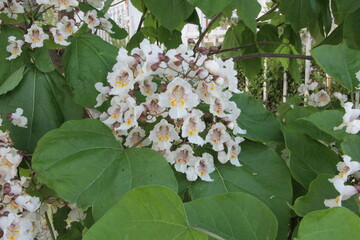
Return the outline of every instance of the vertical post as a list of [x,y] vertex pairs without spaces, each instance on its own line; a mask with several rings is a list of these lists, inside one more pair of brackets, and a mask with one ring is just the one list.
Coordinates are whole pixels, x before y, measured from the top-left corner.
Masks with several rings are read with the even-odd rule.
[[355,108],[359,107],[360,101],[360,92],[359,91],[355,93]]
[[263,77],[264,75],[263,90],[263,101],[266,106],[266,104],[268,99],[267,86],[266,80],[267,78],[267,58],[265,58],[264,61],[264,72]]
[[[305,60],[305,84],[309,84],[310,83],[311,61],[309,60]],[[310,55],[310,53],[312,45],[312,38],[309,32],[307,34],[307,39],[305,51],[306,51],[306,55]],[[305,98],[306,97],[309,95],[308,90],[305,94]]]
[[288,78],[287,71],[288,70],[284,69],[283,78],[283,96],[282,101],[285,103],[287,101],[288,85]]
[[245,76],[245,92],[249,92],[249,87],[248,89],[249,86],[249,82],[247,78]]

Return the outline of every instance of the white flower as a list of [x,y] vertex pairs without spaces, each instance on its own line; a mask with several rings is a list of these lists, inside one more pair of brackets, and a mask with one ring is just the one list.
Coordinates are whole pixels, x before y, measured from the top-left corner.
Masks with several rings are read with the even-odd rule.
[[347,95],[343,94],[340,93],[340,92],[337,92],[333,93],[333,96],[336,97],[340,102],[342,107],[344,104],[344,103],[348,101],[348,99]]
[[195,170],[195,167],[188,167],[186,170],[186,177],[188,181],[196,181],[198,177],[198,176]]
[[76,0],[52,0],[52,2],[53,2],[56,9],[60,11],[63,10],[71,11],[73,7],[79,6],[78,5],[78,1]]
[[348,102],[343,105],[343,106],[345,110],[345,113],[343,117],[343,123],[341,123],[338,127],[334,127],[334,130],[338,130],[341,129],[346,126],[346,131],[347,133],[356,134],[360,131],[360,118],[359,120],[360,114],[360,109],[353,109],[353,103],[349,102]]
[[90,29],[95,30],[96,27],[100,25],[100,20],[98,19],[96,10],[92,10],[88,11],[85,15],[84,18],[85,23],[87,24]]
[[56,26],[56,28],[50,28],[50,32],[52,33],[55,43],[56,43],[60,45],[65,46],[71,45],[69,44],[71,43],[66,41],[68,35],[67,34],[65,31],[65,27],[63,23],[59,22],[58,22]]
[[5,179],[6,181],[16,176],[17,174],[17,168],[21,161],[21,157],[14,148],[8,147],[0,147],[0,173],[1,179],[0,177],[0,182],[2,181],[1,178]]
[[156,116],[162,113],[165,109],[165,108],[159,105],[159,94],[152,94],[152,95],[147,97],[146,100],[146,102],[144,104],[147,108],[149,112],[150,115],[155,116]]
[[207,69],[211,74],[216,75],[217,75],[220,69],[220,67],[218,63],[216,61],[212,60],[208,60],[204,62],[204,66],[206,70]]
[[34,24],[27,30],[27,34],[24,35],[25,41],[25,42],[30,43],[32,48],[41,47],[43,46],[43,41],[50,38],[49,37],[49,36],[42,31],[44,30],[35,24]]
[[27,126],[26,126],[28,121],[26,117],[21,115],[23,114],[23,109],[19,108],[17,108],[15,113],[11,113],[9,116],[13,125],[24,128],[27,128]]
[[10,1],[11,0],[2,0],[0,3],[0,8],[4,7],[3,3],[6,3],[7,7],[5,7],[4,11],[3,9],[3,13],[8,14],[6,15],[10,18],[16,19],[17,18],[17,14],[25,13],[24,8],[21,4],[14,0]]
[[96,90],[101,93],[96,97],[97,104],[94,106],[95,108],[101,106],[106,99],[107,101],[107,96],[108,96],[110,91],[110,87],[104,87],[102,82],[97,82],[95,85]]
[[227,116],[226,111],[227,110],[231,107],[229,99],[231,97],[231,93],[229,91],[225,91],[227,92],[222,93],[221,97],[217,97],[212,99],[212,101],[210,104],[210,113],[221,118],[223,118]]
[[211,144],[214,151],[220,151],[224,150],[224,143],[228,141],[230,139],[230,135],[226,132],[226,127],[221,123],[217,123],[212,126],[207,135],[205,141]]
[[127,65],[123,64],[122,65],[118,65],[118,68],[113,71],[114,72],[108,73],[107,79],[110,84],[112,88],[110,92],[110,95],[115,95],[127,93],[129,92],[129,90],[133,89],[135,81],[134,80],[133,72],[131,70]]
[[337,165],[337,170],[339,171],[339,175],[338,176],[346,181],[346,180],[348,177],[350,175],[356,172],[360,171],[360,162],[356,161],[351,161],[351,157],[346,155],[343,155],[342,158],[343,158],[343,162],[339,162]]
[[126,141],[124,145],[130,148],[137,144],[139,145],[136,147],[142,147],[147,146],[151,144],[150,140],[147,137],[145,140],[138,144],[138,142],[146,136],[145,131],[139,127],[136,127],[130,131],[126,139]]
[[183,118],[191,109],[199,104],[199,100],[197,95],[193,92],[191,86],[188,82],[183,79],[179,78],[175,78],[172,82],[169,83],[167,90],[165,93],[160,94],[159,99],[159,105],[165,107],[170,107],[169,116],[173,119]]
[[71,35],[77,31],[77,29],[75,25],[75,21],[73,19],[69,19],[68,16],[64,16],[61,20],[61,23],[63,23],[63,31],[66,36],[70,36]]
[[240,137],[236,137],[235,140],[233,140],[231,139],[226,142],[227,152],[222,151],[218,153],[218,160],[223,164],[230,160],[230,163],[235,166],[241,166],[240,162],[239,164],[238,155],[240,154],[241,150],[241,148],[239,144],[245,140],[244,138]]
[[188,166],[194,166],[196,159],[197,158],[193,155],[194,153],[192,149],[189,145],[185,144],[184,144],[179,148],[178,148],[173,152],[171,153],[172,161],[169,163],[175,163],[175,167],[176,171],[184,173],[186,172]]
[[153,145],[155,145],[161,150],[163,150],[170,149],[171,145],[172,142],[179,139],[179,137],[177,133],[174,128],[174,126],[170,124],[164,119],[162,119],[159,123],[155,125],[154,129],[150,132],[149,138],[153,143]]
[[324,90],[322,90],[316,93],[312,93],[309,97],[309,100],[308,105],[316,107],[322,107],[326,105],[330,102],[330,97],[328,93]]
[[38,208],[39,210],[40,205],[40,201],[38,197],[33,197],[26,195],[21,195],[16,198],[15,201],[19,206],[25,209],[30,212],[35,212]]
[[12,36],[11,35],[8,39],[9,44],[6,48],[6,50],[10,53],[12,55],[5,59],[9,60],[14,59],[21,55],[22,52],[21,47],[23,46],[24,42],[23,40],[16,40],[16,37]]
[[194,165],[195,173],[204,181],[210,182],[214,180],[212,179],[211,179],[209,174],[215,171],[215,168],[213,158],[210,154],[206,153],[203,153],[202,157],[198,157],[197,160]]
[[157,84],[149,79],[148,80],[147,78],[142,81],[141,81],[139,85],[140,89],[140,92],[145,96],[150,96],[154,94],[156,92],[157,88]]
[[334,199],[328,199],[324,201],[325,206],[330,207],[341,206],[341,202],[350,198],[354,195],[358,193],[358,191],[356,187],[348,185],[345,185],[346,179],[340,177],[340,176],[336,176],[333,178],[328,180],[333,184],[335,188],[340,194]]
[[228,88],[228,90],[234,93],[241,93],[240,89],[239,91],[238,88],[238,83],[237,72],[234,68],[234,62],[232,58],[229,59],[224,62],[221,58],[214,58],[215,61],[219,64],[220,68],[218,74],[218,75],[224,79],[224,83],[223,86]]
[[202,101],[208,104],[212,104],[212,103],[214,100],[214,98],[217,98],[221,96],[221,92],[218,86],[213,82],[208,83],[204,81],[199,81],[199,82],[197,86],[196,92]]
[[358,80],[360,81],[360,71],[358,71],[355,75]]
[[110,17],[105,16],[105,18],[101,18],[99,19],[100,21],[100,25],[99,27],[104,30],[111,34],[115,33],[112,30],[113,25],[111,23],[108,19]]
[[129,108],[124,114],[123,122],[119,122],[122,124],[118,127],[114,129],[116,130],[127,130],[133,127],[137,127],[138,125],[137,119],[139,118],[144,109],[143,106],[133,106],[135,105],[129,107]]
[[310,91],[312,91],[316,89],[318,85],[318,82],[315,81],[309,84],[301,84],[298,89],[299,94],[300,96],[302,95],[306,95],[310,89]]
[[204,131],[206,127],[204,122],[200,119],[203,115],[203,112],[199,111],[201,110],[194,109],[193,109],[191,113],[186,115],[184,118],[184,122],[181,129],[182,131],[182,135],[180,135],[184,138],[187,137],[190,143],[196,144],[201,146],[205,143],[203,139],[199,135],[199,133]]
[[136,105],[136,102],[134,98],[127,94],[121,94],[121,95],[113,97],[111,100],[111,107],[109,107],[108,111],[107,109],[108,115],[107,119],[103,120],[103,123],[109,125],[116,123],[114,122],[123,123],[124,116],[123,116],[126,111],[131,107]]

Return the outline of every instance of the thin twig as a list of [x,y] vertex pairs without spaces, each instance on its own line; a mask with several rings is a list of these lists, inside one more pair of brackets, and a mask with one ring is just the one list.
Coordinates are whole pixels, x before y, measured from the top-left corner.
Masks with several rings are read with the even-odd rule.
[[251,54],[247,54],[242,56],[234,57],[233,60],[236,61],[246,60],[249,59],[262,57],[279,58],[283,58],[300,59],[309,60],[313,60],[313,58],[312,56],[304,55],[284,54],[270,53],[253,53]]
[[264,41],[260,41],[258,42],[250,43],[248,44],[236,47],[227,49],[221,49],[217,51],[211,52],[207,55],[212,55],[221,53],[231,51],[235,51],[240,49],[249,47],[259,44],[281,44],[288,45],[289,43],[278,42]]
[[276,2],[274,6],[268,11],[261,16],[256,19],[257,22],[261,20],[264,16],[268,15],[275,11],[279,6],[280,4]]
[[221,17],[223,13],[221,12],[219,12],[209,23],[205,30],[203,31],[199,37],[199,38],[194,47],[193,49],[194,53],[199,46],[203,39],[207,33],[211,28],[214,23]]
[[47,224],[51,234],[52,239],[55,240],[56,240],[56,238],[53,230],[52,227],[49,217],[47,212],[45,212],[45,216]]
[[202,228],[194,226],[191,226],[191,228],[198,230],[206,234],[207,234],[207,235],[219,240],[225,240],[225,239],[217,235]]
[[136,33],[140,32],[141,27],[145,19],[146,11],[147,13],[147,8],[145,8],[140,20]]

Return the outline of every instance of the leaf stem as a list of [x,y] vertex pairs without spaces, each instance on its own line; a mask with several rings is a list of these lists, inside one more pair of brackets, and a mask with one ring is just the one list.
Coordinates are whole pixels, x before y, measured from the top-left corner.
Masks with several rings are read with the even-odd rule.
[[235,57],[234,56],[233,61],[240,61],[249,59],[262,57],[277,58],[283,58],[300,59],[309,60],[313,60],[313,57],[308,55],[301,55],[287,54],[269,53],[250,53],[252,54],[248,54],[241,56]]
[[265,13],[256,19],[257,23],[258,22],[265,16],[270,14],[276,10],[279,6],[281,4],[277,3],[279,2],[273,1],[275,4],[274,6]]
[[209,23],[205,30],[201,33],[198,40],[195,45],[193,49],[194,53],[196,51],[203,39],[207,33],[211,28],[214,23],[221,17],[223,13],[221,12],[219,12]]
[[51,234],[52,240],[56,240],[56,238],[53,230],[52,227],[47,211],[46,210],[45,215],[46,221]]
[[145,8],[140,20],[139,23],[136,33],[140,32],[141,27],[145,19],[146,14],[147,10],[147,8]]
[[194,226],[191,226],[191,228],[198,230],[206,234],[207,234],[207,235],[219,240],[225,240],[225,239],[217,235],[202,228]]

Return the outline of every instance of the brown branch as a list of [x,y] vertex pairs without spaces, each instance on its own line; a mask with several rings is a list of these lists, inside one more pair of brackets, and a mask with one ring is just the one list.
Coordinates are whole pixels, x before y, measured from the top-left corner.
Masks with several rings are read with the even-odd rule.
[[257,22],[261,20],[261,18],[262,18],[267,15],[271,14],[273,12],[278,8],[280,4],[274,1],[272,2],[275,2],[275,5],[268,11],[261,16],[256,19]]
[[145,8],[140,20],[136,33],[140,32],[141,27],[145,19],[146,11],[147,13],[147,8]]
[[261,41],[257,42],[251,43],[236,47],[227,49],[221,49],[217,51],[210,52],[208,55],[210,56],[211,55],[217,54],[225,52],[234,51],[244,48],[250,47],[259,44],[281,44],[288,45],[289,43],[278,42],[264,41]]
[[313,58],[312,56],[304,55],[284,54],[270,53],[253,53],[251,54],[247,54],[242,56],[234,57],[233,60],[236,61],[240,61],[249,59],[262,57],[277,58],[283,58],[300,59],[309,60],[313,60]]
[[222,12],[221,12],[217,14],[210,22],[206,28],[201,34],[193,49],[194,53],[196,51],[203,39],[214,23],[222,16]]

